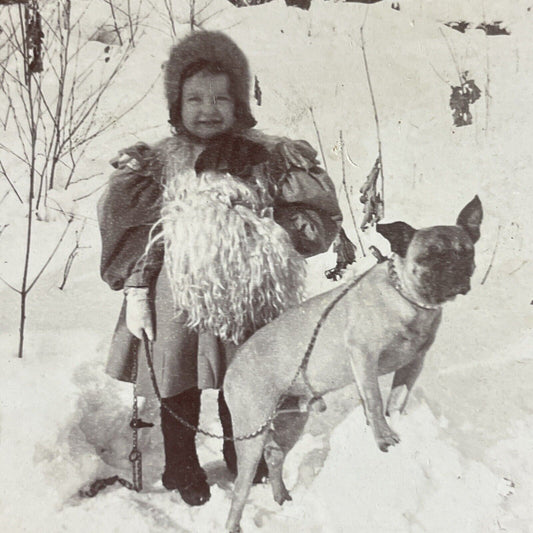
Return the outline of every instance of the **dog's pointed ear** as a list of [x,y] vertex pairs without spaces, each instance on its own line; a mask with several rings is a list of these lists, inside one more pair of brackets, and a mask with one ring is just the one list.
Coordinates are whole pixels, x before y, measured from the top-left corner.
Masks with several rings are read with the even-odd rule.
[[377,224],[376,228],[377,232],[384,236],[389,242],[391,246],[391,251],[402,257],[405,257],[407,250],[416,230],[408,224],[403,222],[393,222],[395,223],[383,224]]
[[473,243],[477,242],[480,237],[480,226],[483,216],[483,211],[481,202],[477,194],[461,211],[457,219],[456,224],[464,229],[471,239]]

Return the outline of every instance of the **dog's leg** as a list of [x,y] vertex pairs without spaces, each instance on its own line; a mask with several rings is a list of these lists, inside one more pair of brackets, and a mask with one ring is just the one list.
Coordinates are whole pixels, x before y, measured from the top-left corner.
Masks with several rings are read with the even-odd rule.
[[356,384],[359,394],[363,403],[367,420],[373,431],[376,442],[381,451],[387,452],[389,447],[397,444],[400,440],[398,434],[391,429],[385,418],[383,410],[383,403],[379,389],[377,365],[370,357],[364,356],[353,344],[350,351],[350,361]]
[[395,413],[402,413],[406,406],[410,392],[421,372],[423,365],[425,352],[417,356],[413,361],[396,371],[394,375],[391,391],[388,399],[386,412],[387,416],[391,416]]
[[267,464],[269,473],[269,478],[272,490],[274,500],[280,505],[292,499],[283,481],[282,473],[285,455],[285,453],[272,436],[267,442],[265,446],[264,453],[265,460]]
[[250,439],[235,441],[235,445],[237,454],[237,466],[238,474],[235,483],[234,492],[230,511],[226,525],[226,528],[229,533],[241,533],[240,522],[245,504],[250,491],[255,473],[264,448],[265,442],[269,432],[264,430],[259,436]]
[[308,418],[308,413],[280,413],[276,418],[274,422],[274,430],[271,434],[265,445],[264,455],[269,469],[269,477],[272,489],[274,500],[281,505],[286,501],[292,499],[285,485],[282,477],[284,461],[287,454],[298,440],[305,425]]
[[388,417],[395,412],[400,415],[405,409],[411,391],[415,383],[421,372],[426,354],[433,343],[436,335],[437,327],[440,322],[440,316],[439,316],[432,333],[427,340],[418,351],[417,355],[411,362],[397,370],[394,375],[391,391],[388,399],[386,412]]

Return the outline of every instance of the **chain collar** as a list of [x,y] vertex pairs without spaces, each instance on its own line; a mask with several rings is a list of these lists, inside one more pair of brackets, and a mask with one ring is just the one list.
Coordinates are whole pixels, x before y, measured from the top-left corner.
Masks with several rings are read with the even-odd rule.
[[393,286],[398,293],[406,300],[413,305],[419,308],[427,310],[437,310],[442,308],[441,304],[434,304],[424,303],[418,300],[416,300],[407,295],[401,283],[400,279],[396,270],[395,263],[396,254],[393,253],[388,260],[388,271],[390,280]]

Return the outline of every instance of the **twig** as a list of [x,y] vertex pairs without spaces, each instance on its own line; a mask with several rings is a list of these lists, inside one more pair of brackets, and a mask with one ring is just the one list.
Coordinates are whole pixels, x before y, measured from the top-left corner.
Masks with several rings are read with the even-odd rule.
[[453,50],[446,36],[441,27],[439,27],[439,30],[442,36],[445,41],[451,56],[453,62],[455,66],[459,81],[459,82],[462,86],[463,82],[463,77],[456,58]]
[[172,2],[171,0],[164,0],[165,8],[167,9],[168,17],[169,18],[173,37],[176,37],[176,29],[174,21],[174,16]]
[[[213,4],[213,0],[210,1],[205,3],[201,8],[196,11],[196,14],[197,16],[201,14],[202,13]],[[222,9],[218,11],[222,11]]]
[[485,274],[480,284],[484,285],[492,268],[497,248],[498,248],[501,225],[498,226],[498,227],[495,246],[494,247],[489,265]]
[[487,47],[486,56],[486,66],[487,70],[486,74],[485,93],[485,102],[486,106],[485,107],[486,111],[485,120],[485,134],[488,135],[489,120],[490,110],[490,103],[492,96],[491,97],[490,86],[491,81],[490,74],[490,61]]
[[131,1],[127,0],[127,16],[129,25],[130,33],[130,42],[135,48],[135,43],[134,36],[135,32],[134,32],[132,16],[131,7]]
[[[6,84],[7,91],[4,91],[8,98],[9,106],[12,112],[16,129],[17,129],[17,134],[21,144],[23,153],[26,160],[30,160],[26,150],[26,143],[30,142],[26,131],[24,129],[12,100],[10,91],[9,90],[9,84]],[[1,90],[4,90],[3,86]]]
[[512,275],[519,271],[522,268],[528,263],[528,260],[523,260],[521,264],[510,272],[509,271],[509,275]]
[[[24,69],[26,84],[25,88],[26,94],[20,94],[25,105],[24,95],[28,100],[28,105],[26,106],[26,113],[31,141],[30,146],[30,164],[29,187],[27,214],[27,224],[23,271],[20,292],[20,311],[18,358],[23,358],[26,318],[26,308],[28,291],[27,287],[29,271],[29,267],[32,244],[32,235],[33,207],[35,180],[35,168],[37,153],[37,135],[38,125],[35,113],[32,89],[33,74],[29,72],[29,59],[26,48],[24,48],[23,61],[24,59]],[[22,9],[19,8],[19,14],[20,26],[25,32],[26,28],[23,16]],[[25,37],[23,34],[23,40],[25,43]]]
[[[202,27],[207,21],[225,11],[225,10],[226,9],[222,8],[208,15],[200,21],[196,18],[196,19],[195,23],[197,27]],[[195,14],[197,15],[200,13],[198,12]]]
[[[65,116],[64,107],[66,81],[68,73],[69,65],[68,54],[72,30],[70,18],[70,0],[65,5],[65,9],[63,21],[66,31],[66,36],[63,35],[61,20],[57,20],[60,33],[60,69],[58,82],[56,106],[53,121],[53,133],[50,148],[52,152],[52,162],[49,174],[49,181],[47,185],[51,190],[54,186],[55,172],[57,164],[61,156],[61,130],[62,120]],[[58,11],[58,18],[60,19],[61,15]],[[47,159],[48,162],[50,154]]]
[[26,293],[29,293],[35,285],[49,264],[59,248],[64,239],[69,228],[74,218],[70,218],[67,223],[56,245],[47,259],[35,277],[26,290]]
[[0,199],[0,206],[3,203],[11,191],[11,189],[7,189],[6,191]]
[[87,198],[91,196],[100,190],[107,185],[107,182],[104,182],[96,188],[90,192],[83,195],[74,199],[74,201],[79,201]]
[[28,166],[28,168],[31,164],[31,163],[29,159],[27,160],[18,154],[2,143],[0,141],[0,149],[5,151],[10,154],[21,162]]
[[2,173],[5,177],[11,187],[13,191],[16,195],[21,204],[23,204],[23,201],[21,197],[10,178],[9,177],[3,164],[1,160],[0,161],[0,169]]
[[438,72],[433,64],[428,59],[428,63],[437,77],[448,86],[448,87],[452,85],[452,84],[449,80],[445,79],[443,75],[442,75]]
[[[486,113],[485,118],[485,135],[487,136],[488,134],[490,107],[491,96],[490,89],[491,80],[490,75],[490,63],[489,48],[488,35],[485,31],[485,41],[486,63],[486,72],[485,95],[485,109]],[[483,0],[482,4],[483,16],[483,22],[486,23],[485,10],[485,1]]]
[[[78,116],[76,121],[73,121],[72,127],[67,136],[63,141],[60,148],[63,149],[71,137],[75,135],[80,128],[94,115],[105,92],[111,84],[113,80],[120,70],[127,59],[131,50],[131,46],[128,45],[128,47],[125,52],[121,57],[120,60],[106,79],[103,84],[99,86],[92,101],[87,109],[79,116]],[[84,138],[83,142],[79,142],[74,145],[76,147],[88,141]]]
[[73,219],[90,221],[93,226],[98,226],[98,222],[96,218],[89,217],[84,215],[77,214],[73,212],[68,211],[50,206],[47,206],[47,208],[54,211],[59,212]]
[[366,257],[365,250],[360,236],[357,224],[355,219],[354,210],[351,203],[350,196],[348,189],[346,178],[345,159],[345,149],[342,129],[339,134],[341,149],[342,175],[342,180],[343,188],[345,192],[347,202],[353,225],[355,229],[356,234],[363,256]]
[[312,106],[308,106],[311,114],[312,120],[314,126],[318,141],[319,146],[321,153],[322,159],[326,172],[328,173],[327,163],[324,152],[320,134],[315,118],[314,113]]
[[75,185],[81,183],[85,181],[88,181],[95,178],[96,177],[103,175],[103,172],[98,172],[91,175],[84,177],[82,177],[74,181],[71,181],[70,185]]
[[[9,121],[9,116],[11,111],[11,107],[9,105],[6,110],[6,114],[4,118],[0,120],[3,128],[5,132],[6,131]],[[0,85],[4,87],[5,81],[5,75],[2,74],[2,78],[0,81]]]
[[108,3],[110,7],[114,25],[115,31],[117,34],[119,41],[121,47],[123,44],[122,38],[120,32],[117,21],[116,16],[113,0],[108,0],[107,4]]
[[[160,72],[151,85],[143,95],[129,106],[129,107],[119,114],[114,116],[111,120],[89,135],[85,135],[81,139],[76,141],[72,146],[72,151],[87,143],[104,132],[115,124],[138,105],[141,102],[145,99],[157,82],[161,75]],[[72,138],[75,132],[73,131],[69,138]],[[69,181],[65,188],[69,188],[70,182]]]
[[195,0],[189,0],[190,4],[189,3],[190,11],[190,32],[194,31],[194,28],[196,24],[195,19]]
[[1,281],[12,290],[17,293],[20,294],[21,294],[21,291],[13,286],[3,278],[1,277],[0,276],[0,281]]
[[59,287],[60,290],[64,290],[73,262],[78,253],[80,249],[85,248],[90,248],[88,247],[81,247],[79,246],[81,235],[85,227],[85,221],[84,221],[79,231],[76,231],[76,240],[75,245],[73,249],[70,253],[67,259],[64,270],[62,283]]
[[364,26],[366,22],[366,16],[360,28],[361,45],[365,69],[374,114],[374,118],[376,126],[377,141],[378,145],[379,169],[381,180],[381,191],[382,211],[384,216],[385,210],[384,178],[383,166],[382,147],[379,118],[372,84],[369,69],[364,37]]

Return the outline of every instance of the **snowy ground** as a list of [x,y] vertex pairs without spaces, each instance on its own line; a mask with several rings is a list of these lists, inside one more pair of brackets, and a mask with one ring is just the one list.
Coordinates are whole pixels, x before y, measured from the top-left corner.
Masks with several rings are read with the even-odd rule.
[[[375,125],[360,45],[360,27],[365,19],[364,36],[380,120],[386,185],[386,220],[402,219],[418,227],[453,223],[460,209],[478,193],[485,211],[472,292],[447,306],[441,327],[405,417],[394,422],[403,442],[385,455],[375,446],[352,388],[327,397],[328,411],[314,417],[287,461],[285,478],[294,500],[280,508],[272,500],[269,486],[253,487],[242,523],[245,532],[477,533],[533,531],[533,402],[530,385],[533,381],[532,241],[528,237],[531,225],[533,109],[531,94],[533,2],[401,0],[399,13],[386,2],[370,6],[315,0],[309,12],[286,7],[282,1],[247,9],[235,9],[223,0],[216,0],[208,9],[215,14],[205,27],[225,30],[244,48],[261,85],[264,105],[253,110],[265,131],[317,141],[308,107],[312,106],[322,136],[328,169],[338,187],[349,235],[354,236],[342,187],[338,137],[342,128],[348,156],[347,177],[359,217],[358,190],[377,156]],[[121,300],[98,279],[98,238],[94,195],[71,206],[86,222],[79,253],[64,291],[57,289],[74,236],[71,231],[29,299],[26,358],[17,360],[18,295],[0,284],[0,472],[0,511],[3,532],[202,532],[223,531],[233,483],[223,466],[219,442],[201,438],[200,452],[213,488],[209,504],[193,510],[161,486],[162,446],[158,428],[141,430],[145,488],[139,495],[118,487],[108,488],[93,500],[79,499],[76,491],[93,479],[117,473],[129,479],[131,387],[108,379],[103,371],[108,345]],[[151,95],[113,130],[92,144],[78,172],[108,172],[107,162],[119,148],[141,139],[150,142],[166,134],[166,118],[160,81]],[[109,111],[126,95],[143,93],[157,76],[171,40],[158,14],[152,13],[129,64],[102,105]],[[0,277],[13,284],[19,283],[25,216],[11,194],[1,205],[0,226],[10,224],[0,235]],[[468,71],[484,94],[472,107],[473,125],[454,129],[448,103],[452,85],[458,85],[458,71]],[[62,218],[49,222],[37,222],[33,268],[36,273],[64,228]],[[473,22],[503,20],[511,35],[489,37],[474,28],[462,34],[441,24],[452,20]],[[331,287],[321,274],[335,262],[329,253],[310,264],[309,294]],[[213,391],[205,393],[203,425],[218,432]],[[158,424],[156,402],[148,399],[141,416]],[[87,14],[87,35],[97,26],[101,13],[94,9]],[[178,32],[187,32],[186,8],[178,20]],[[371,230],[362,239],[387,247]],[[104,176],[79,191],[79,196],[105,182]],[[495,257],[485,284],[480,283]],[[362,269],[369,261],[360,259],[356,268]],[[99,43],[86,53],[97,54]],[[59,194],[63,206],[69,198]]]

